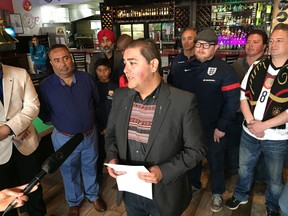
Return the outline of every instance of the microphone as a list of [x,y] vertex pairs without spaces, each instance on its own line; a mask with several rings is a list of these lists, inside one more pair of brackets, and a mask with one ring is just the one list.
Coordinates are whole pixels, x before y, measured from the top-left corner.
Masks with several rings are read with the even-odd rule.
[[[85,136],[81,133],[77,133],[54,153],[46,159],[42,165],[42,170],[36,175],[32,181],[30,181],[28,185],[24,188],[23,193],[26,195],[30,192],[35,185],[39,182],[41,178],[47,174],[51,174],[55,172],[63,163],[70,155],[79,144],[83,141],[84,137]],[[2,216],[3,216],[8,212],[11,210],[18,204],[16,199],[14,199],[7,207],[3,213]]]

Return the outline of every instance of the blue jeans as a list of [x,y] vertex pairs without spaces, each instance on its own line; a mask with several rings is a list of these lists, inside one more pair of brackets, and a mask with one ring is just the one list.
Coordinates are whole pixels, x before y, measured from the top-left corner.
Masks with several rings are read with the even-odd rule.
[[288,216],[288,204],[287,206],[288,202],[288,181],[285,186],[281,196],[279,200],[279,204],[281,212],[281,216]]
[[41,74],[46,74],[47,68],[46,69],[46,64],[35,64],[34,62],[34,67],[33,67],[36,74],[43,73]]
[[[65,161],[60,168],[63,180],[65,191],[66,200],[70,206],[78,206],[82,201],[85,195],[89,201],[95,201],[98,197],[99,189],[99,185],[96,179],[97,175],[97,163],[98,153],[97,132],[95,128],[94,128],[92,133],[83,140],[76,148],[72,153]],[[59,149],[59,148],[71,138],[60,133],[54,128],[52,135],[52,142],[55,150]],[[82,182],[83,184],[83,190],[82,187]]]
[[288,149],[288,145],[286,140],[259,140],[253,137],[248,134],[243,130],[240,143],[239,170],[238,180],[236,186],[233,197],[240,201],[244,201],[248,200],[250,191],[251,185],[253,181],[254,174],[254,170],[259,157],[262,151],[264,157],[267,175],[267,187],[265,196],[266,200],[266,207],[270,210],[274,211],[278,211],[279,209],[278,201],[282,191],[283,187],[283,168],[284,166],[286,153]]
[[124,202],[127,215],[128,216],[149,216],[147,215],[156,216],[160,216],[160,213],[159,213],[155,203],[153,200],[128,192],[124,192],[123,195],[123,200]]
[[[236,116],[232,123],[230,125],[225,134],[226,139],[227,143],[226,158],[226,172],[233,175],[238,173],[239,163],[239,149],[242,131],[242,124],[244,120],[243,114],[238,112],[237,112]],[[255,181],[261,183],[266,182],[266,178],[265,163],[263,154],[261,154],[261,155],[256,166],[255,175]]]

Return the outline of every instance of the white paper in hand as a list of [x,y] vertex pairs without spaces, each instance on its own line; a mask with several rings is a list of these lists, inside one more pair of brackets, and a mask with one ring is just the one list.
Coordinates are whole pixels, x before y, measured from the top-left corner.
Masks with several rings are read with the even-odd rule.
[[143,166],[130,166],[126,165],[112,164],[106,163],[103,165],[105,165],[112,168],[116,171],[125,171],[126,173],[127,174],[117,176],[116,180],[118,187],[119,191],[125,191],[137,194],[147,198],[152,199],[152,183],[147,183],[140,179],[137,175],[138,172],[150,172]]

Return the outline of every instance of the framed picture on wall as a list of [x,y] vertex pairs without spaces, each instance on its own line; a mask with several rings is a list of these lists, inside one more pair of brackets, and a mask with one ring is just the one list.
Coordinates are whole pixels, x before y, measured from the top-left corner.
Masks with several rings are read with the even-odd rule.
[[56,34],[59,35],[64,35],[66,30],[65,27],[66,26],[57,26],[56,29]]
[[16,13],[14,14],[10,14],[10,19],[11,25],[14,29],[15,33],[24,33],[23,29],[22,18],[21,20],[21,15],[20,13]]

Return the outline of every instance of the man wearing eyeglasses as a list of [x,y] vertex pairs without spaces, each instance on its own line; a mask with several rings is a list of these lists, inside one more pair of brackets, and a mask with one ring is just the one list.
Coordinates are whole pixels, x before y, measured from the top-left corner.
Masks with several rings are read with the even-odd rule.
[[236,74],[233,68],[225,62],[215,56],[218,46],[217,44],[218,38],[214,31],[209,28],[198,33],[195,38],[195,57],[197,58],[190,63],[191,70],[183,74],[185,81],[190,83],[190,91],[196,94],[197,98],[200,116],[202,121],[207,150],[206,155],[210,169],[211,181],[212,199],[211,210],[214,212],[218,212],[222,209],[223,203],[222,195],[225,191],[224,172],[224,159],[226,147],[225,136],[226,131],[236,114],[236,112],[240,105],[240,85]]

